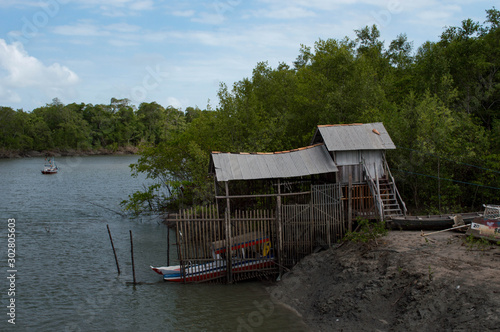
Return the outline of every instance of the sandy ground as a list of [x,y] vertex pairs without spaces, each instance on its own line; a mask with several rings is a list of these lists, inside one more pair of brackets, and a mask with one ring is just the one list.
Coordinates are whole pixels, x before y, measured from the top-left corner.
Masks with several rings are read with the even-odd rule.
[[466,236],[459,233],[448,232],[422,237],[420,232],[391,231],[388,235],[369,245],[353,243],[347,243],[339,247],[308,256],[300,262],[275,285],[268,289],[274,298],[296,310],[303,318],[312,331],[500,331],[500,246],[486,244],[472,247],[465,242]]

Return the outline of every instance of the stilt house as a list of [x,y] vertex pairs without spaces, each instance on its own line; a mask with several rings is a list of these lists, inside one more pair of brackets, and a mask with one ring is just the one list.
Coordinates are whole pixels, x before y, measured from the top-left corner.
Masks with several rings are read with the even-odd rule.
[[330,125],[322,125],[318,126],[312,139],[312,144],[324,143],[338,170],[336,174],[336,181],[344,187],[350,185],[365,185],[373,198],[373,209],[365,209],[371,205],[359,195],[353,198],[359,203],[354,209],[354,214],[372,217],[377,214],[380,219],[389,219],[394,216],[406,215],[406,207],[399,194],[385,157],[385,151],[396,148],[382,123],[369,123],[367,124]]
[[[227,267],[248,257],[248,247],[251,243],[255,253],[260,252],[260,260],[272,260],[278,264],[251,270],[228,269],[224,276],[229,283],[251,277],[256,277],[271,273],[283,273],[283,269],[290,268],[302,258],[321,248],[328,248],[342,238],[346,231],[353,229],[353,222],[359,217],[370,219],[388,219],[396,215],[403,215],[407,211],[399,195],[385,158],[385,150],[396,148],[382,123],[318,126],[309,146],[292,150],[269,153],[232,153],[212,152],[208,172],[214,176],[216,204],[201,211],[181,211],[176,221],[178,233],[178,249],[181,265],[201,263],[211,260],[207,244],[224,244],[226,253],[232,252],[224,258],[217,257],[217,263]],[[267,240],[273,249],[264,255],[257,240],[247,241],[245,245],[236,242],[247,234],[259,234],[259,238]]]
[[[265,179],[274,180],[277,190],[274,194],[282,193],[284,183],[288,184],[290,179],[301,180],[309,179],[311,184],[337,184],[341,189],[341,199],[345,202],[344,211],[345,219],[359,217],[371,219],[389,219],[394,216],[404,215],[406,211],[405,204],[401,199],[385,158],[385,151],[396,148],[382,123],[371,123],[367,124],[325,125],[318,126],[311,141],[311,146],[288,151],[269,153],[228,153],[212,152],[209,170],[216,182],[217,198],[231,198],[229,182],[246,181],[245,187],[249,188],[252,182]],[[225,191],[225,196],[218,195],[221,190]],[[239,194],[239,198],[251,197]]]

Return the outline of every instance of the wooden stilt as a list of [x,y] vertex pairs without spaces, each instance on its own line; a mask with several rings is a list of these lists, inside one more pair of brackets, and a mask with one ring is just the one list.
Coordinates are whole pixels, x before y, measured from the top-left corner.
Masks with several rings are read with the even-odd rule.
[[225,220],[226,236],[226,261],[227,283],[233,283],[232,276],[232,260],[231,249],[232,245],[231,240],[231,216],[229,192],[228,182],[226,180],[225,184],[226,196],[226,212],[225,216],[226,216]]
[[353,174],[349,173],[348,186],[348,216],[347,214],[348,222],[348,231],[351,232],[352,232],[352,175]]
[[114,245],[110,230],[109,225],[107,225],[107,228],[109,236],[113,251],[115,259],[117,270],[118,274],[120,274],[120,270],[118,261],[115,248]]
[[167,226],[167,266],[170,266],[170,228],[171,227]]
[[132,232],[133,231],[129,230],[130,234],[131,252],[132,271],[133,275],[133,283],[134,285],[138,283],[136,281],[135,270],[134,258],[133,249],[133,243]]

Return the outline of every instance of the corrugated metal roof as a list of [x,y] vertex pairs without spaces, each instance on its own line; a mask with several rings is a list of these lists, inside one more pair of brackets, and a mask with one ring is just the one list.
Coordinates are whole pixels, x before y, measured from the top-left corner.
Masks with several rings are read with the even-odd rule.
[[324,142],[329,152],[330,151],[372,150],[379,150],[396,149],[396,148],[385,128],[381,122],[376,123],[360,124],[334,125],[318,126],[314,135],[312,142],[313,144],[317,143]]
[[210,171],[215,173],[218,181],[247,180],[297,177],[334,172],[338,171],[324,144],[317,144],[309,147],[286,151],[271,153],[259,153],[253,154],[212,152],[211,157]]

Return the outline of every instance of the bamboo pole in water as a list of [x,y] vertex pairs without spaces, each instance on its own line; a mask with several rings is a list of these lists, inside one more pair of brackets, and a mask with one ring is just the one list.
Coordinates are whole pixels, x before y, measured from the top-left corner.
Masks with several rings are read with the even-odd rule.
[[129,230],[130,234],[131,250],[131,259],[132,265],[133,279],[133,283],[134,285],[137,284],[135,274],[134,256],[133,251],[133,243],[132,232],[133,231]]
[[109,236],[113,251],[117,268],[118,275],[119,273],[120,275],[120,270],[118,261],[117,257],[116,252],[112,238],[110,230],[109,225],[107,225],[107,228]]

